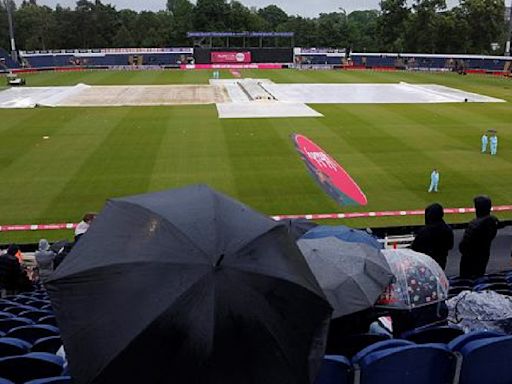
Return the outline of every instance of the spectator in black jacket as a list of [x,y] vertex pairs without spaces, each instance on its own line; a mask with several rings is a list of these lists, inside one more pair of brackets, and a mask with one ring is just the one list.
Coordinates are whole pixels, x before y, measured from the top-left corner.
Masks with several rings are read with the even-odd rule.
[[470,222],[459,245],[459,250],[462,255],[460,263],[460,276],[466,278],[476,278],[484,275],[490,256],[490,250],[492,241],[496,236],[499,224],[498,219],[490,214],[492,205],[491,199],[486,196],[478,196],[474,198],[474,204],[476,212],[476,218]]
[[420,252],[428,255],[434,259],[441,267],[444,270],[446,266],[448,253],[453,247],[454,241],[453,229],[447,225],[443,219],[444,213],[443,207],[439,203],[435,203],[428,206],[425,210],[425,222],[426,226],[419,231],[412,244],[411,247],[414,251]]
[[8,249],[6,254],[0,256],[0,287],[4,292],[4,294],[16,294],[17,292],[31,290],[32,288],[30,281],[21,266],[15,254],[20,250],[18,246],[14,244],[11,244]]

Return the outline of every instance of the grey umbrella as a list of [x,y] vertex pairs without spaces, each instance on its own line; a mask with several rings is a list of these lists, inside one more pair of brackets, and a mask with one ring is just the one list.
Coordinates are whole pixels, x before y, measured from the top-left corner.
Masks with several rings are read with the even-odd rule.
[[345,242],[334,237],[327,237],[318,239],[301,239],[297,243],[309,266],[334,310],[332,318],[336,318],[369,308],[374,305],[379,296],[394,278],[389,266],[381,251],[365,244]]

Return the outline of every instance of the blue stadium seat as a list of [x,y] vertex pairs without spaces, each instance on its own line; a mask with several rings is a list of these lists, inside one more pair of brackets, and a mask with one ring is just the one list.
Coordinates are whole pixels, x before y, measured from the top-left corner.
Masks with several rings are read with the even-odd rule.
[[462,367],[460,375],[460,384],[509,384],[512,380],[512,365],[510,359],[512,352],[512,336],[488,338],[472,341],[465,344],[460,351],[463,357]]
[[62,345],[63,344],[60,336],[49,336],[36,340],[33,345],[31,349],[32,352],[46,352],[56,354]]
[[18,327],[26,325],[30,325],[33,324],[33,320],[16,317],[13,317],[11,318],[0,319],[0,331],[3,332],[8,332],[12,329]]
[[330,355],[339,355],[348,357],[350,359],[358,352],[368,346],[381,341],[387,340],[391,337],[385,335],[379,334],[363,333],[365,334],[358,334],[347,336],[335,341],[335,343],[329,343],[326,353]]
[[486,283],[478,284],[474,286],[473,290],[477,292],[480,292],[488,290],[496,291],[499,290],[509,290],[510,286],[506,282],[502,282],[500,283]]
[[386,349],[374,352],[368,354],[360,360],[356,369],[356,374],[361,384],[380,384],[385,383],[416,384],[451,383],[454,379],[457,363],[457,357],[445,346],[430,344],[423,345],[409,345]]
[[463,285],[459,286],[449,287],[449,295],[451,296],[455,296],[464,291],[471,291],[473,290],[473,286],[469,286]]
[[12,314],[12,313],[0,311],[0,319],[11,318],[16,317],[16,315]]
[[59,329],[53,326],[44,324],[36,324],[32,325],[29,325],[17,327],[10,330],[7,334],[8,337],[13,337],[22,339],[31,343],[33,343],[37,340],[46,337],[59,335]]
[[489,338],[496,337],[505,336],[505,334],[497,332],[483,330],[485,331],[476,331],[465,334],[457,337],[450,342],[448,344],[449,349],[453,351],[459,351],[468,343],[472,341]]
[[346,357],[342,356],[326,355],[323,360],[320,371],[314,383],[317,384],[348,384],[352,382],[352,370],[350,362]]
[[446,344],[448,343],[457,337],[463,335],[464,331],[462,329],[449,326],[434,326],[426,328],[413,330],[407,332],[402,335],[403,338],[418,344],[437,343],[442,343]]
[[52,354],[40,352],[34,352],[23,355],[0,358],[0,372],[3,377],[16,383],[24,383],[30,380],[59,376],[63,373],[63,359],[58,356]]
[[37,299],[35,300],[31,300],[26,303],[26,305],[29,305],[35,307],[39,309],[42,309],[42,307],[47,305],[51,303],[48,302],[50,301]]
[[[60,376],[58,377],[53,377],[41,379],[32,380],[28,382],[24,383],[27,384],[68,384],[72,383],[72,378],[69,376]],[[1,381],[0,384],[2,384]]]
[[57,326],[57,321],[55,315],[49,315],[39,318],[38,323],[41,324],[47,324],[55,326]]
[[52,313],[48,311],[40,310],[28,310],[26,311],[20,312],[18,316],[30,319],[36,322],[42,317],[46,317],[47,316],[52,315]]
[[19,339],[6,337],[2,337],[0,340],[0,358],[10,356],[21,355],[27,353],[31,349],[31,344],[23,340]]
[[53,312],[53,308],[52,308],[51,304],[47,304],[43,306],[42,305],[41,309],[46,310],[48,310]]
[[2,311],[6,308],[18,305],[18,303],[9,300],[1,299],[0,300],[0,311]]
[[407,340],[399,339],[389,339],[391,340],[386,340],[375,343],[365,348],[360,351],[353,357],[352,361],[354,364],[358,364],[360,360],[370,353],[396,347],[416,345],[412,342]]
[[33,307],[25,305],[18,305],[9,307],[3,309],[4,312],[8,312],[17,315],[15,316],[19,316],[22,312],[30,310],[38,310],[38,308]]

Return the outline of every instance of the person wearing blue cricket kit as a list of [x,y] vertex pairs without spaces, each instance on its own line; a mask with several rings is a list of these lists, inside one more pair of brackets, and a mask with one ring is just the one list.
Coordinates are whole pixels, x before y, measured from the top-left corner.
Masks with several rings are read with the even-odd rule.
[[431,181],[430,186],[428,191],[429,193],[433,191],[436,192],[438,192],[438,187],[440,176],[440,175],[437,169],[433,169],[432,173],[431,174]]
[[496,134],[494,134],[490,139],[490,147],[491,155],[496,155],[497,153],[498,142],[498,138]]
[[486,152],[488,143],[488,137],[486,133],[484,133],[481,139],[482,149],[481,147],[481,152],[484,153]]

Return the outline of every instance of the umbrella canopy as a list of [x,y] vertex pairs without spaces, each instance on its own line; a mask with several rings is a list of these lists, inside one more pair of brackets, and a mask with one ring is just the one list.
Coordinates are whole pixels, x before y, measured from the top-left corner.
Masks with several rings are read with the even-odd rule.
[[328,322],[332,311],[302,255],[284,226],[234,200],[203,186],[192,187],[110,200],[88,231],[51,277],[48,288],[61,332],[74,382],[79,383],[258,383],[311,383],[323,356]]
[[388,249],[382,251],[391,268],[395,277],[395,281],[388,286],[377,302],[379,306],[398,309],[410,309],[442,301],[448,298],[449,283],[447,277],[441,267],[430,256],[405,248],[403,249]]
[[332,318],[336,318],[363,310],[372,306],[392,280],[393,275],[387,261],[379,250],[365,244],[344,242],[334,237],[329,237],[318,239],[300,239],[297,243],[307,262],[334,310]]
[[319,225],[307,232],[302,238],[307,239],[323,238],[332,236],[344,241],[361,243],[369,245],[377,249],[383,249],[383,244],[379,242],[377,238],[367,232],[351,228],[343,225],[337,226]]
[[289,234],[296,240],[300,239],[303,235],[313,228],[319,226],[315,222],[305,219],[286,219],[279,221],[285,224],[288,229]]

